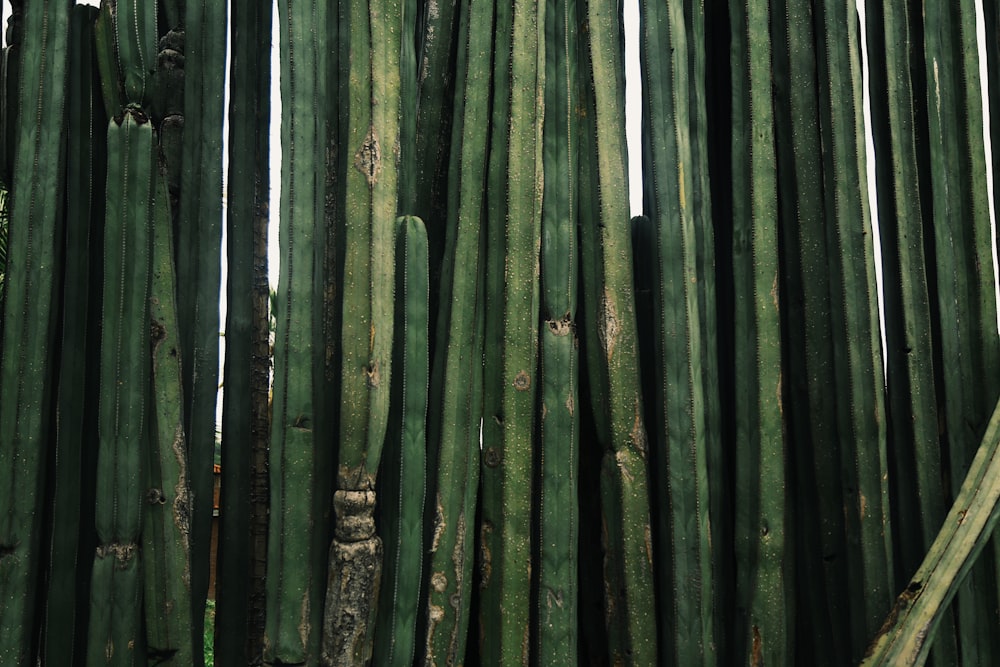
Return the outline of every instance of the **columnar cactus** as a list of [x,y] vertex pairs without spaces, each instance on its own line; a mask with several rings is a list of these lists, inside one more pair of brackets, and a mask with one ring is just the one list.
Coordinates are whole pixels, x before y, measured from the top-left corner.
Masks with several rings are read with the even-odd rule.
[[12,664],[34,663],[35,583],[42,558],[39,550],[42,527],[46,455],[53,413],[51,375],[54,370],[51,356],[58,314],[55,285],[62,201],[54,194],[63,174],[61,142],[65,125],[65,105],[70,12],[68,3],[36,1],[26,7],[19,110],[20,118],[13,177],[4,302],[0,376],[0,463],[7,472],[0,482],[0,587],[4,599],[0,607],[0,624],[9,630],[0,637],[0,661]]

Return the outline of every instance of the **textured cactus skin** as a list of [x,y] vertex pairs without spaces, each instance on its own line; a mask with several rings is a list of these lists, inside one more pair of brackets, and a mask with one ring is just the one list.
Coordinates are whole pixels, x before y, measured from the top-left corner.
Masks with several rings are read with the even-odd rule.
[[[929,138],[930,218],[933,223],[938,328],[936,339],[943,362],[939,368],[939,401],[945,426],[942,450],[947,452],[952,489],[959,488],[996,399],[1000,394],[1000,339],[998,332],[985,155],[983,141],[983,116],[974,2],[934,2],[926,2],[923,8],[924,29],[923,34]],[[986,627],[998,604],[994,548],[989,545],[983,564],[972,570],[968,586],[957,595],[955,614],[959,654],[964,665],[988,665],[1000,649],[997,635]]]
[[129,109],[121,120],[110,120],[108,127],[107,211],[105,221],[104,287],[101,344],[101,387],[98,430],[99,437],[96,520],[98,543],[93,565],[88,660],[90,664],[134,664],[144,659],[145,640],[142,636],[142,606],[141,531],[143,503],[150,500],[142,486],[147,474],[144,458],[148,455],[151,410],[149,393],[150,361],[149,307],[154,169],[153,127],[142,113]]
[[394,385],[387,440],[384,449],[379,491],[379,532],[383,542],[385,555],[375,629],[376,640],[372,664],[410,666],[413,662],[423,563],[423,514],[425,502],[426,454],[426,422],[429,370],[428,249],[426,231],[421,220],[413,215],[399,218],[396,245],[396,288],[394,364],[399,380]]
[[605,604],[611,664],[657,664],[657,651],[654,594],[651,586],[653,555],[651,539],[647,461],[648,449],[639,384],[635,303],[632,291],[632,272],[625,161],[624,120],[624,74],[621,49],[622,23],[617,3],[598,0],[586,4],[587,31],[581,45],[584,66],[586,129],[581,132],[581,198],[581,225],[582,299],[592,309],[584,315],[592,334],[586,339],[589,382],[598,437],[605,449],[600,476],[605,553]]
[[428,495],[434,507],[427,539],[429,555],[425,571],[426,611],[422,613],[422,632],[417,657],[429,665],[461,664],[465,657],[473,582],[476,503],[480,465],[480,423],[483,412],[483,374],[485,234],[484,227],[486,161],[481,158],[487,148],[489,116],[490,59],[478,56],[492,51],[493,2],[474,0],[460,4],[455,106],[449,175],[446,232],[440,283],[428,421]]
[[227,229],[228,285],[223,407],[219,547],[216,586],[215,664],[237,667],[259,660],[262,654],[264,587],[260,541],[266,539],[266,503],[252,501],[262,494],[261,477],[266,483],[266,464],[269,367],[267,301],[267,211],[270,107],[270,53],[272,14],[270,6],[251,0],[230,6],[233,37],[230,77],[231,85]]
[[578,121],[575,110],[581,99],[577,71],[578,46],[576,42],[577,2],[570,0],[547,1],[545,11],[545,115],[543,129],[544,186],[541,231],[541,320],[539,445],[541,452],[538,504],[539,520],[537,619],[537,658],[540,664],[578,664],[577,646],[578,526],[579,425],[578,414],[579,393],[578,386],[579,364],[576,331],[577,283],[578,279],[577,206]]
[[0,623],[5,630],[0,638],[0,662],[11,664],[34,664],[35,577],[44,558],[39,554],[46,451],[49,442],[54,398],[50,376],[53,371],[49,353],[55,341],[57,306],[55,279],[62,201],[55,193],[62,177],[64,163],[59,146],[65,125],[63,112],[66,86],[70,11],[67,3],[33,2],[26,8],[19,115],[19,136],[17,140],[6,268],[0,375],[0,463],[5,471],[0,485],[0,589],[4,598],[0,608]]
[[191,538],[191,573],[194,658],[196,667],[203,661],[203,633],[200,629],[208,590],[212,511],[214,450],[219,361],[219,287],[221,278],[222,170],[223,89],[225,79],[226,5],[209,0],[190,0],[184,3],[185,50],[183,160],[177,231],[178,317],[185,324],[180,331],[180,345],[184,372],[185,426],[188,442],[192,499]]
[[150,309],[151,325],[152,387],[151,412],[153,423],[146,477],[146,500],[144,507],[143,537],[145,594],[144,599],[146,633],[149,658],[166,665],[189,665],[193,663],[191,639],[192,632],[190,577],[190,490],[187,449],[182,417],[182,382],[175,297],[176,281],[174,270],[173,233],[165,166],[161,160],[156,160],[155,190],[153,202]]
[[653,502],[657,553],[662,553],[665,570],[658,575],[659,619],[661,655],[681,665],[715,661],[715,599],[712,560],[710,482],[707,471],[710,452],[720,447],[719,434],[712,420],[718,404],[714,350],[706,345],[711,323],[707,307],[714,295],[707,291],[714,263],[711,245],[704,244],[711,236],[707,189],[707,146],[697,140],[704,132],[703,70],[703,46],[693,22],[700,9],[693,3],[646,2],[641,5],[644,96],[644,206],[655,231],[653,308],[659,321],[652,324],[656,333],[655,392],[649,396],[652,454],[656,494]]
[[487,319],[488,336],[503,336],[500,342],[486,341],[486,388],[495,392],[486,409],[483,448],[483,549],[489,552],[490,574],[483,583],[481,626],[497,628],[491,641],[484,640],[480,648],[483,664],[528,664],[530,652],[530,587],[532,566],[531,499],[537,379],[539,291],[539,244],[542,210],[542,130],[545,65],[538,57],[544,50],[544,2],[516,1],[509,10],[497,8],[497,34],[511,41],[495,44],[494,91],[510,102],[494,105],[493,130],[488,191],[497,202],[489,211],[487,251],[494,268],[488,268],[487,287]]
[[739,333],[735,338],[735,403],[732,407],[735,423],[735,508],[736,597],[735,658],[741,664],[790,664],[792,640],[789,543],[787,539],[788,510],[786,503],[785,443],[783,433],[779,309],[777,201],[771,77],[772,57],[768,35],[771,13],[769,3],[744,3],[739,0],[730,3],[732,87],[732,259],[734,294],[733,329]]
[[944,612],[966,578],[983,548],[992,541],[991,535],[998,516],[997,509],[1000,496],[1000,403],[997,403],[973,460],[944,522],[920,566],[899,596],[885,623],[875,636],[861,663],[862,667],[922,665],[926,662],[935,632]]
[[279,25],[285,49],[281,53],[282,109],[282,145],[286,151],[282,167],[281,222],[279,241],[281,260],[277,300],[272,417],[269,469],[271,508],[269,522],[267,577],[267,613],[264,643],[265,663],[319,662],[324,585],[328,539],[330,470],[323,467],[316,427],[320,410],[317,373],[325,352],[316,340],[318,307],[307,297],[314,292],[316,278],[315,247],[320,247],[325,203],[317,158],[325,148],[322,126],[312,121],[324,74],[322,54],[329,43],[311,27],[326,24],[325,4],[288,2],[279,7]]
[[89,567],[78,564],[88,560],[93,548],[93,505],[92,482],[97,449],[92,420],[97,408],[96,394],[99,346],[100,297],[90,284],[100,276],[101,266],[105,166],[104,133],[107,123],[99,97],[97,74],[94,64],[93,23],[97,11],[96,7],[75,6],[70,16],[69,61],[66,97],[66,224],[62,302],[61,349],[51,486],[51,517],[48,532],[48,572],[40,659],[43,664],[72,665],[85,646],[89,597]]

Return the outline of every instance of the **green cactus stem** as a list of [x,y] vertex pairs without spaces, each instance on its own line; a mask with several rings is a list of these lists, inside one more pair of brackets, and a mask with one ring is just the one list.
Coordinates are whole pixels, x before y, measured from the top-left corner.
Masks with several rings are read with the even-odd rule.
[[587,3],[585,39],[581,40],[581,54],[585,75],[585,131],[581,132],[580,233],[583,304],[590,304],[584,315],[589,335],[585,337],[587,373],[598,438],[605,450],[600,472],[602,528],[605,542],[605,608],[611,664],[657,664],[657,649],[652,566],[654,559],[649,511],[648,448],[639,383],[638,348],[635,301],[633,295],[624,129],[624,76],[621,17],[616,3],[597,0]]
[[55,284],[63,202],[57,191],[65,173],[61,139],[64,133],[70,11],[67,3],[31,2],[25,10],[18,131],[8,236],[0,373],[0,464],[6,472],[0,482],[0,624],[5,630],[0,638],[0,662],[10,664],[34,664],[37,566],[45,560],[39,553],[46,457],[51,437],[55,392],[50,351],[55,344],[58,303]]
[[545,8],[545,114],[543,130],[544,183],[541,248],[541,324],[539,444],[541,451],[539,495],[539,561],[536,629],[539,664],[578,664],[578,540],[579,528],[578,495],[579,456],[578,381],[579,365],[576,334],[577,266],[578,147],[576,107],[582,102],[577,74],[578,52],[575,29],[579,22],[575,0],[550,0]]
[[266,559],[266,550],[260,551],[260,542],[266,539],[267,512],[255,498],[266,495],[266,460],[268,428],[269,355],[268,351],[267,282],[268,165],[270,110],[270,49],[272,17],[271,6],[250,0],[231,5],[233,37],[230,79],[231,85],[227,230],[228,284],[222,432],[219,547],[216,586],[215,664],[235,667],[259,661],[263,653],[264,583],[260,567]]
[[150,285],[152,212],[155,156],[151,123],[140,111],[129,109],[120,120],[110,120],[108,127],[107,211],[105,221],[104,287],[101,344],[101,387],[98,432],[99,437],[96,520],[98,543],[93,563],[88,664],[130,665],[143,659],[141,542],[142,508],[149,499],[142,486],[146,478],[144,458],[148,455],[151,411],[149,389],[150,367]]
[[388,437],[384,448],[379,490],[379,532],[383,541],[385,556],[375,630],[374,665],[406,667],[413,664],[423,564],[423,519],[426,484],[426,424],[428,385],[429,275],[427,237],[422,221],[413,215],[399,218],[396,247],[396,288],[394,364],[399,380],[394,385]]
[[998,515],[997,507],[1000,502],[1000,403],[998,403],[988,423],[984,436],[951,508],[921,565],[898,597],[867,651],[861,663],[863,667],[905,667],[925,664],[940,620],[985,546],[989,543]]
[[475,0],[460,6],[455,106],[449,175],[446,231],[439,294],[428,419],[428,496],[433,501],[433,513],[426,539],[430,550],[425,574],[426,608],[419,648],[427,665],[461,664],[466,654],[473,580],[476,505],[480,464],[480,426],[483,413],[483,375],[485,234],[482,225],[486,201],[484,190],[487,161],[482,158],[487,149],[490,103],[491,61],[478,55],[492,52],[494,5],[488,0]]
[[66,217],[61,348],[51,486],[51,517],[46,531],[49,542],[47,586],[44,615],[44,634],[40,657],[43,664],[71,665],[86,642],[89,596],[89,563],[84,565],[94,547],[92,538],[94,497],[84,489],[90,489],[96,455],[96,437],[92,415],[97,411],[96,393],[92,393],[99,366],[93,360],[100,355],[96,321],[100,319],[100,301],[91,284],[100,276],[101,230],[104,214],[104,177],[106,172],[103,129],[108,126],[100,100],[94,57],[93,22],[98,9],[77,4],[70,17],[69,62],[67,104],[65,202]]
[[769,3],[746,3],[730,1],[732,105],[732,272],[734,288],[735,373],[735,497],[736,607],[736,659],[741,664],[790,664],[792,660],[791,573],[790,544],[787,540],[788,514],[786,500],[785,442],[783,432],[779,307],[777,177],[775,166],[774,119],[771,92],[772,59],[769,36],[771,13]]

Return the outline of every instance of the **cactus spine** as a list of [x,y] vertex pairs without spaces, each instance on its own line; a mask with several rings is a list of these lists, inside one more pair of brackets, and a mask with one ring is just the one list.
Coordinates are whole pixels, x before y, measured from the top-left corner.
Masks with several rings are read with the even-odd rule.
[[7,630],[0,639],[0,662],[19,664],[33,663],[35,586],[38,564],[45,561],[38,552],[40,542],[45,461],[52,411],[50,348],[54,342],[57,307],[54,284],[61,202],[54,194],[62,177],[61,138],[63,133],[70,13],[67,3],[36,1],[26,7],[19,107],[19,135],[16,142],[6,271],[0,370],[0,463],[6,471],[0,485],[0,589],[3,593],[0,622]]

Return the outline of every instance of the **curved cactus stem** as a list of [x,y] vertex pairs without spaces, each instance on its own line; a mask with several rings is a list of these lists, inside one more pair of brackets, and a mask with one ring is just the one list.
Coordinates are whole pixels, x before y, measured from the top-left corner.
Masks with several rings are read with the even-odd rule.
[[50,351],[55,343],[58,302],[55,283],[63,203],[57,189],[62,181],[64,165],[62,142],[64,131],[70,9],[68,3],[35,1],[26,6],[15,166],[11,194],[0,369],[0,464],[6,472],[0,478],[0,587],[3,599],[0,609],[0,625],[8,630],[0,634],[0,662],[10,664],[34,664],[37,566],[45,559],[39,554],[46,458],[51,438],[54,392]]
[[1000,401],[989,421],[984,435],[952,506],[922,563],[900,595],[872,642],[861,663],[865,667],[905,667],[924,664],[942,616],[973,567],[984,546],[989,542],[998,517],[1000,504]]

